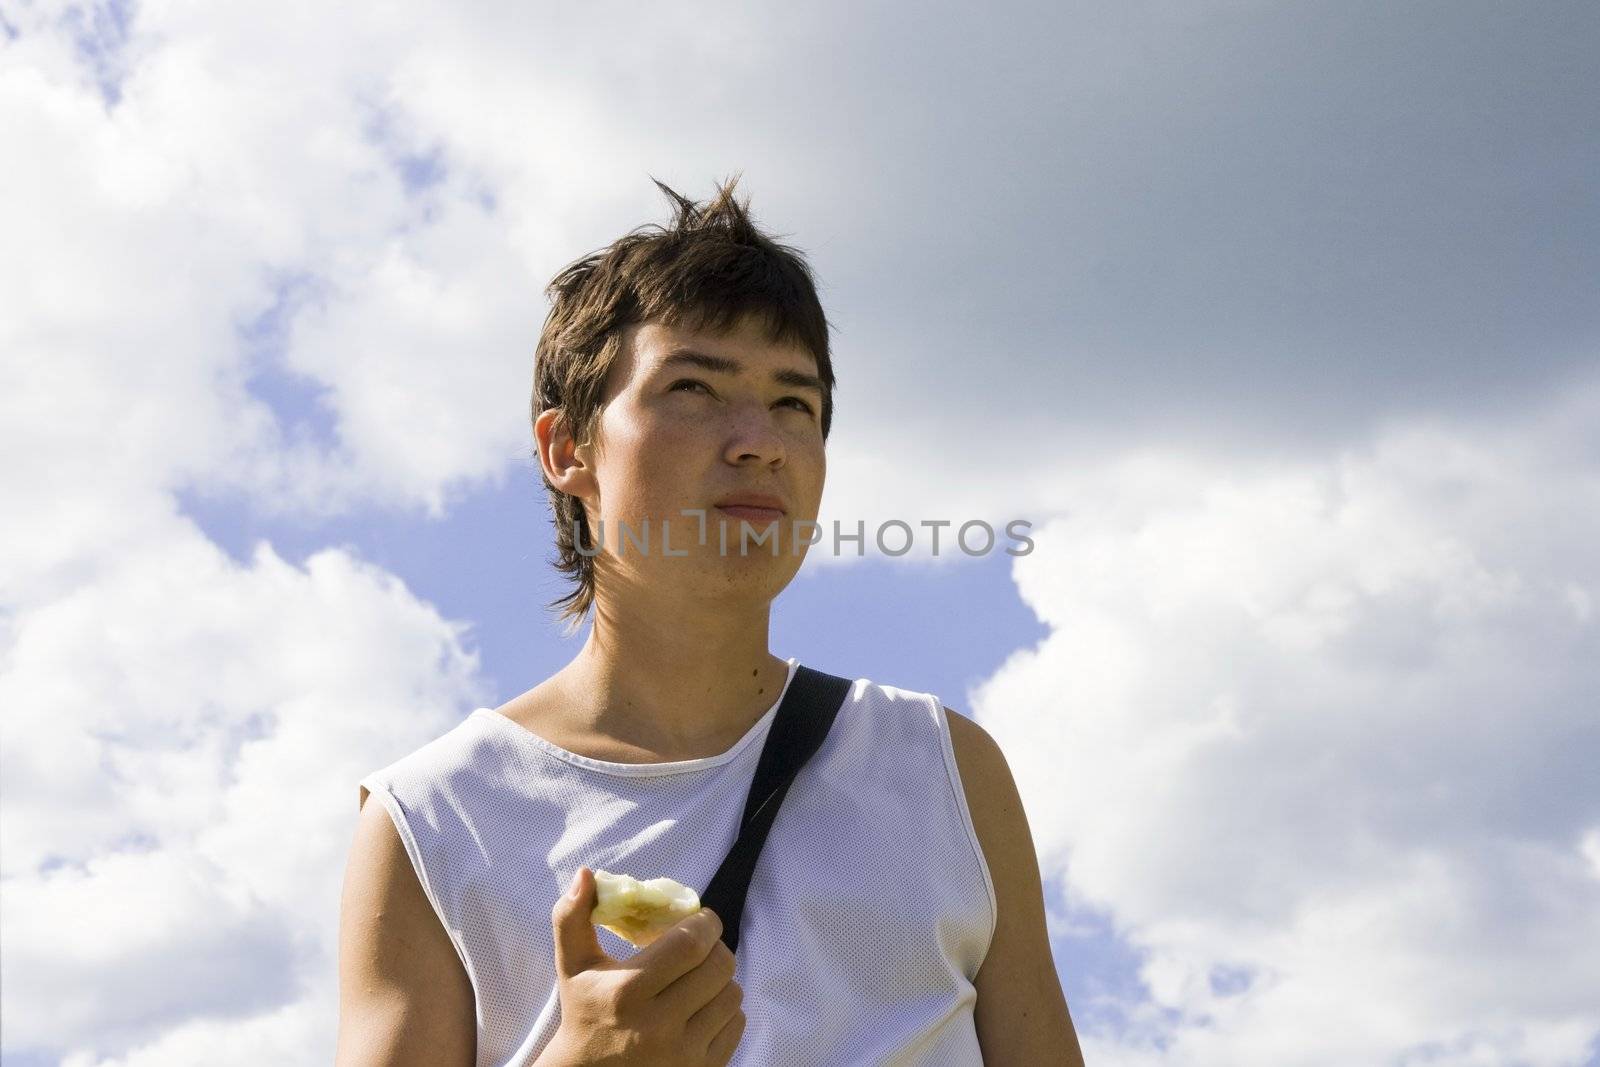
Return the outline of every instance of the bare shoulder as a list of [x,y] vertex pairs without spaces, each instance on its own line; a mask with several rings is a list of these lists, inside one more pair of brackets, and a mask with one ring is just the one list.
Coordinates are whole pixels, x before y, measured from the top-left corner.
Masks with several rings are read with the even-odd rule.
[[427,899],[388,810],[362,788],[362,805],[349,857],[341,899],[339,943],[339,1021],[336,1060],[337,1067],[401,1067],[412,1063],[471,1065],[476,1059],[476,1007],[472,986],[454,946]]
[[[990,867],[1007,862],[1014,850],[1021,845],[1018,834],[1027,835],[1026,817],[1008,762],[999,744],[980,724],[946,706],[952,749],[970,813]],[[1031,854],[1031,835],[1026,844]]]
[[[1003,751],[991,735],[972,719],[945,707],[952,747],[968,808],[995,887],[997,898],[1003,898],[1002,881],[1011,889],[1009,875],[1024,851],[1032,861],[1033,845],[1020,797]],[[996,899],[1002,911],[1006,910],[1006,900]]]
[[964,783],[969,779],[969,770],[974,778],[993,775],[1004,762],[1003,754],[991,735],[976,722],[951,708],[944,708],[949,725],[952,746]]
[[973,720],[945,707],[954,756],[974,828],[993,882],[998,913],[994,938],[974,983],[978,995],[974,1014],[985,1064],[1018,1065],[1051,1062],[1082,1067],[1083,1061],[1050,946],[1041,878],[1035,847],[1023,804],[1004,752],[991,735]]

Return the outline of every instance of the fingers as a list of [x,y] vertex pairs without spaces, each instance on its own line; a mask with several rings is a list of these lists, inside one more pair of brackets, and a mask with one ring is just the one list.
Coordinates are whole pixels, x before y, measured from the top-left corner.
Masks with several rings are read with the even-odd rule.
[[625,964],[638,972],[631,983],[642,996],[654,997],[697,968],[718,945],[725,948],[720,939],[723,927],[720,919],[711,909],[703,908],[665,931],[657,940],[630,958]]
[[576,879],[578,894],[575,898],[570,891],[560,897],[552,909],[552,922],[556,971],[560,977],[570,977],[610,958],[600,946],[595,928],[590,917],[596,904],[596,891],[592,870],[581,866]]
[[738,983],[730,978],[716,987],[707,1001],[689,1016],[685,1026],[686,1036],[691,1048],[709,1048],[713,1041],[735,1016],[742,1014],[743,990]]
[[727,1067],[735,1052],[746,1028],[746,1017],[742,1009],[736,1009],[707,1047],[707,1063],[713,1067]]
[[[708,1004],[733,982],[736,966],[734,955],[719,938],[703,961],[670,985],[658,995],[657,1000],[669,1011],[681,1018],[688,1018]],[[717,1028],[713,1028],[702,1036],[707,1042]]]

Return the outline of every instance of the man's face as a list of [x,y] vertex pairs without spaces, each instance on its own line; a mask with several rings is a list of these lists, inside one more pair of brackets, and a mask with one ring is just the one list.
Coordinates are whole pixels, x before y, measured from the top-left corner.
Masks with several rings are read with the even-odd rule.
[[[825,476],[821,388],[801,383],[816,377],[816,360],[803,347],[771,344],[757,321],[745,318],[726,334],[699,333],[654,323],[629,326],[623,333],[621,351],[609,374],[590,452],[598,498],[586,500],[586,511],[605,520],[604,557],[595,561],[603,583],[617,579],[688,598],[737,596],[769,602],[790,582],[803,560],[808,527],[795,536],[795,521],[817,519]],[[761,494],[779,499],[786,513],[779,520],[742,518],[719,510],[717,504],[738,494]],[[640,536],[648,519],[650,542],[647,556],[630,541],[618,557],[619,523],[625,522]],[[673,556],[663,553],[662,529],[666,528]],[[770,535],[760,544],[749,538],[753,531]],[[684,509],[699,509],[705,516],[681,514]]]

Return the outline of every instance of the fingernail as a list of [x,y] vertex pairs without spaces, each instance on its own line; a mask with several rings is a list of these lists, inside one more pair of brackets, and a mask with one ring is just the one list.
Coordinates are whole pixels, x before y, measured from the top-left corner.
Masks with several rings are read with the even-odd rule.
[[571,898],[576,899],[580,896],[582,868],[580,868],[575,874],[568,894]]

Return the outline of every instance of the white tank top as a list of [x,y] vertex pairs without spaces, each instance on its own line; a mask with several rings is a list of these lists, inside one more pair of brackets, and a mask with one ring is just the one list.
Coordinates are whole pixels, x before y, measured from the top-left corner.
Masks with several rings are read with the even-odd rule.
[[[943,707],[937,697],[856,678],[824,743],[794,780],[764,846],[749,889],[736,958],[747,1024],[732,1067],[982,1065],[974,1024],[975,978],[992,938],[996,913],[993,888],[960,784]],[[359,782],[388,809],[428,898],[455,946],[476,993],[477,1067],[526,1067],[551,1039],[561,1021],[550,912],[581,865],[650,878],[666,875],[703,892],[733,843],[763,745],[784,693],[732,748],[707,758],[648,764],[615,763],[571,753],[490,708],[478,708],[452,730]],[[601,947],[620,961],[639,951],[607,929],[596,927]],[[791,656],[785,692],[799,664]]]

